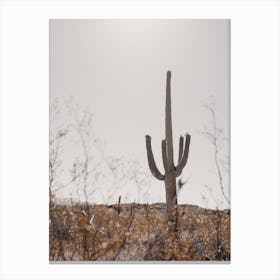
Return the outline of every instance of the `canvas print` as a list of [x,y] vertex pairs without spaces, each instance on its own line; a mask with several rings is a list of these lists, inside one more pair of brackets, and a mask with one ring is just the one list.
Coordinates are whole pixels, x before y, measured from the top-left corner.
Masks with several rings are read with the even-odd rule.
[[217,261],[221,262],[230,261],[230,62],[230,21],[226,19],[179,19],[132,19],[74,20],[52,19],[49,23],[50,120],[49,125],[49,262],[118,261]]

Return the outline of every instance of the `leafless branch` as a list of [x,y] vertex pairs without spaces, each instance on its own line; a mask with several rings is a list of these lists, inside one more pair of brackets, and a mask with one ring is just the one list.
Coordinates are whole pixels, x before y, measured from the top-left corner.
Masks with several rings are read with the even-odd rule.
[[212,128],[209,128],[205,127],[203,133],[213,146],[214,148],[214,159],[218,177],[219,183],[220,188],[223,196],[227,202],[229,204],[230,204],[230,200],[228,198],[225,194],[224,187],[223,177],[219,160],[219,152],[220,150],[218,144],[218,139],[222,133],[222,129],[218,128],[217,125],[215,110],[216,106],[213,100],[212,103],[208,104],[202,104],[205,109],[210,113],[211,117]]

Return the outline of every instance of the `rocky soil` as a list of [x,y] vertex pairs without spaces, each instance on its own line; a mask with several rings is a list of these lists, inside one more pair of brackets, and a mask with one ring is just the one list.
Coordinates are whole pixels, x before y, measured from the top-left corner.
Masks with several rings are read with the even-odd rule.
[[179,205],[167,218],[165,204],[134,204],[96,205],[90,206],[78,204],[70,206],[50,203],[50,211],[49,261],[174,261],[230,261],[230,210],[211,210],[192,205]]

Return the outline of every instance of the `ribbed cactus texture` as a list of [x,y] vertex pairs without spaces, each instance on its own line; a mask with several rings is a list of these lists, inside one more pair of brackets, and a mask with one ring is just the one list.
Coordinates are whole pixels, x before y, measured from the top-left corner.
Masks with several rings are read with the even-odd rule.
[[151,137],[148,135],[146,135],[146,145],[149,168],[150,168],[151,172],[156,178],[165,182],[166,195],[167,213],[177,205],[176,178],[181,175],[182,171],[186,164],[188,159],[190,140],[190,135],[186,133],[185,138],[180,135],[179,144],[179,153],[177,166],[174,165],[173,150],[172,124],[171,103],[171,73],[169,70],[167,73],[166,92],[165,125],[165,138],[162,142],[162,156],[165,173],[163,174],[160,172],[156,165],[153,154],[151,144]]

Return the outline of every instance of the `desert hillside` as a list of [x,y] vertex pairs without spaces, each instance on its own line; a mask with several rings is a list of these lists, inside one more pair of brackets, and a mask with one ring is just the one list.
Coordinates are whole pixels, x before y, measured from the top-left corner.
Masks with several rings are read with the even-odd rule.
[[50,208],[50,224],[49,257],[50,261],[144,261],[160,261],[167,260],[190,261],[225,260],[230,260],[230,210],[210,210],[191,205],[179,205],[168,219],[166,213],[165,204],[131,204],[99,205],[88,206],[79,204],[70,206],[51,203]]

